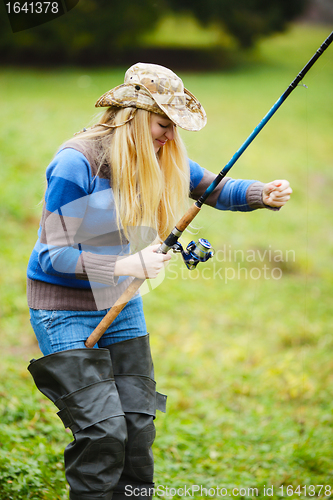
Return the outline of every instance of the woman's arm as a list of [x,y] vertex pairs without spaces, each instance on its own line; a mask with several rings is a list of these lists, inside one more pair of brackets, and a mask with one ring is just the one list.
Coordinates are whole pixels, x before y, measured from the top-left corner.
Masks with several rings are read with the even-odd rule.
[[71,286],[80,286],[79,282],[85,281],[96,282],[109,285],[115,285],[114,274],[114,267],[117,256],[122,250],[122,246],[119,240],[119,233],[112,208],[112,191],[107,180],[94,177],[91,171],[90,164],[83,154],[70,148],[59,151],[47,169],[47,186],[38,243],[35,248],[38,254],[38,261],[42,272],[58,281],[62,279],[73,281]]
[[[93,190],[94,181],[99,182],[92,177],[87,159],[79,151],[68,149],[60,152],[53,161],[47,171],[48,186],[46,191],[41,228],[38,259],[44,273],[62,278],[96,282],[108,285],[116,285],[118,276],[131,276],[139,278],[155,278],[171,256],[155,253],[159,245],[150,246],[132,255],[124,255],[128,250],[128,241],[123,244],[120,240],[118,227],[116,223],[112,189]],[[105,186],[102,179],[100,188],[109,186],[108,182]]]
[[[253,180],[232,179],[226,176],[207,199],[205,203],[219,210],[244,211],[251,211],[260,208],[267,208],[273,210],[277,210],[289,200],[292,191],[287,181],[276,180],[266,184]],[[203,168],[191,160],[189,160],[191,180],[190,189],[190,196],[196,200],[200,197],[216,177],[215,174]]]

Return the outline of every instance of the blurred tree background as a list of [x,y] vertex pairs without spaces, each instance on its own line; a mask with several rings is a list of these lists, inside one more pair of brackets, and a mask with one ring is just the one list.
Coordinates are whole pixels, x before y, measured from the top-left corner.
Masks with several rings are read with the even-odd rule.
[[[163,64],[169,64],[170,54],[177,45],[178,52],[175,58],[176,66],[199,66],[222,67],[228,64],[227,50],[253,47],[257,40],[272,33],[284,30],[290,21],[300,17],[314,0],[215,0],[139,0],[126,0],[122,2],[115,2],[108,0],[80,0],[77,6],[66,14],[40,26],[13,34],[3,6],[3,12],[0,17],[0,63],[61,65],[66,64],[95,65],[113,65],[126,64],[140,58]],[[181,40],[182,22],[190,22],[201,31],[201,37],[193,33],[193,40]],[[170,36],[163,36],[163,48],[156,34],[163,29]],[[178,18],[180,24],[174,29],[170,28],[170,23],[174,25]]]

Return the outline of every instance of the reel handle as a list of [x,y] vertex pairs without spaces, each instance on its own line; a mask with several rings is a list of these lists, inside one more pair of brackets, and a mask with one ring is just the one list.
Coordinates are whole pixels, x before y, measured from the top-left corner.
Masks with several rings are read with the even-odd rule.
[[185,251],[180,242],[177,241],[172,248],[174,252],[181,253],[185,264],[188,269],[191,270],[195,269],[199,262],[205,262],[214,256],[214,251],[209,241],[205,239],[200,238],[196,244],[193,240],[187,246]]

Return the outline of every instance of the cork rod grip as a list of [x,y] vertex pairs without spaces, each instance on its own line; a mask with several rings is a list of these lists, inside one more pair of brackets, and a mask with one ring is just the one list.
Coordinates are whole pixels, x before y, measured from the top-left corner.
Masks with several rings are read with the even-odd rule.
[[199,212],[201,208],[196,205],[196,203],[193,203],[190,208],[189,208],[185,214],[176,225],[176,227],[179,231],[183,232],[188,226]]
[[125,291],[115,303],[88,338],[85,343],[85,347],[91,348],[95,345],[113,321],[119,314],[132,297],[133,297],[145,280],[144,279],[134,278],[134,279]]

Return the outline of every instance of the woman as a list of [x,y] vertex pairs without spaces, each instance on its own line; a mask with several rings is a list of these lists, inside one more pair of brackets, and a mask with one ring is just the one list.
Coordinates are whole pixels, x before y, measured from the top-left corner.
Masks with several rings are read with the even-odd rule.
[[[39,389],[57,405],[63,424],[71,429],[76,439],[65,449],[65,466],[71,500],[124,499],[132,495],[138,498],[151,498],[153,485],[153,461],[151,449],[155,434],[154,423],[156,408],[164,410],[165,397],[156,392],[149,344],[140,295],[135,296],[126,306],[93,349],[85,349],[84,342],[133,278],[155,278],[171,256],[155,252],[160,242],[164,240],[184,212],[188,195],[197,200],[215,176],[188,158],[176,126],[198,132],[206,123],[205,112],[198,100],[184,87],[180,78],[168,69],[158,65],[138,63],[126,72],[125,83],[109,91],[97,101],[96,107],[108,107],[97,125],[80,133],[62,146],[47,169],[47,187],[38,240],[30,258],[28,269],[28,302],[31,314],[31,322],[44,357],[31,362],[29,368]],[[206,202],[217,209],[249,211],[258,208],[278,209],[289,200],[291,189],[287,181],[275,181],[265,184],[255,181],[235,180],[225,177]]]

